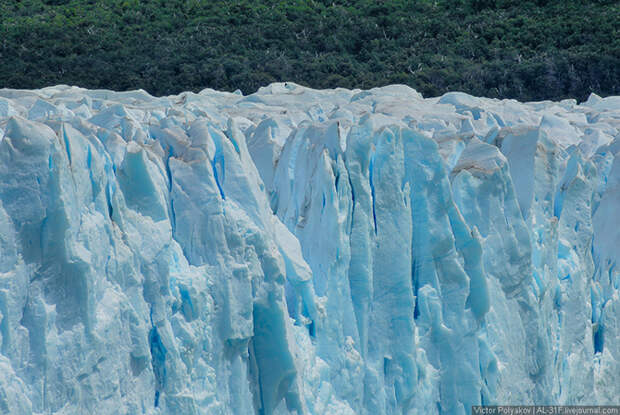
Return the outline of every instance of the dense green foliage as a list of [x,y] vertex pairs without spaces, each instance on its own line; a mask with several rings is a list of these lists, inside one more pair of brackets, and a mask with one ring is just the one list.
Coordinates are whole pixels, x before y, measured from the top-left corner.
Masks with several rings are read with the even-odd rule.
[[271,82],[287,80],[318,88],[342,86],[365,88],[393,83],[408,84],[427,96],[438,95],[450,90],[461,90],[477,95],[533,100],[572,97],[584,100],[591,91],[603,95],[620,94],[620,1],[596,0],[242,0],[1,0],[0,5],[0,87],[33,88],[59,83],[120,90],[142,88],[157,95],[209,87],[222,90],[241,90],[248,94]]

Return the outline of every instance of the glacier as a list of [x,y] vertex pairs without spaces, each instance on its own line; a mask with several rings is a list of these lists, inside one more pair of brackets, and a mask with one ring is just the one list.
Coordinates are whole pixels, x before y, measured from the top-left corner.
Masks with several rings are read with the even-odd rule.
[[410,87],[394,85],[368,90],[314,90],[291,83],[274,83],[249,96],[211,90],[156,98],[143,91],[118,92],[58,86],[35,90],[0,89],[0,414],[363,414],[468,414],[473,404],[620,404],[620,97],[524,103],[475,97],[456,92],[426,99]]

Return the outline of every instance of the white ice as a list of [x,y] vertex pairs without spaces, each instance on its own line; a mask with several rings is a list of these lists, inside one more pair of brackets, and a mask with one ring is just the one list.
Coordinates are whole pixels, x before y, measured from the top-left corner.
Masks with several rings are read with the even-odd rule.
[[117,92],[58,86],[34,91],[0,90],[0,413],[21,414],[362,414],[468,414],[474,404],[620,404],[620,97],[526,103],[473,97],[460,92],[425,99],[410,87],[395,85],[369,90],[313,90],[291,83],[276,83],[248,96],[211,90],[156,98],[143,91]]

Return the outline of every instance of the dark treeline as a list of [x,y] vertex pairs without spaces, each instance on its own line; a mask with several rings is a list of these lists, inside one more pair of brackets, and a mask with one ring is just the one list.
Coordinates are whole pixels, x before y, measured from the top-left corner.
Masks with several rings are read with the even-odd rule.
[[592,91],[602,95],[620,94],[620,1],[594,0],[286,0],[1,0],[0,5],[0,87],[35,88],[61,83],[86,87],[122,90],[142,88],[155,95],[171,94],[186,90],[197,91],[207,87],[223,90],[241,89],[246,95],[271,82],[288,80],[316,88],[336,87],[367,88],[394,83],[408,84],[426,96],[435,96],[451,90],[460,90],[476,95],[524,100],[558,99],[572,97],[584,100]]

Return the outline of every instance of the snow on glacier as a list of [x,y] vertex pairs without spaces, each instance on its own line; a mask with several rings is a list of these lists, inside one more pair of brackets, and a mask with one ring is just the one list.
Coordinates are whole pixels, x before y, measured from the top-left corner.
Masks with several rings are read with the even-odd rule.
[[620,205],[620,98],[591,96],[584,104],[572,100],[523,103],[451,93],[427,100],[411,88],[395,85],[369,90],[314,90],[290,83],[275,83],[248,96],[211,90],[157,98],[142,91],[116,92],[59,86],[33,91],[0,89],[0,412],[15,414],[125,413],[130,414],[466,414],[477,404],[620,404],[620,229],[617,218]]

